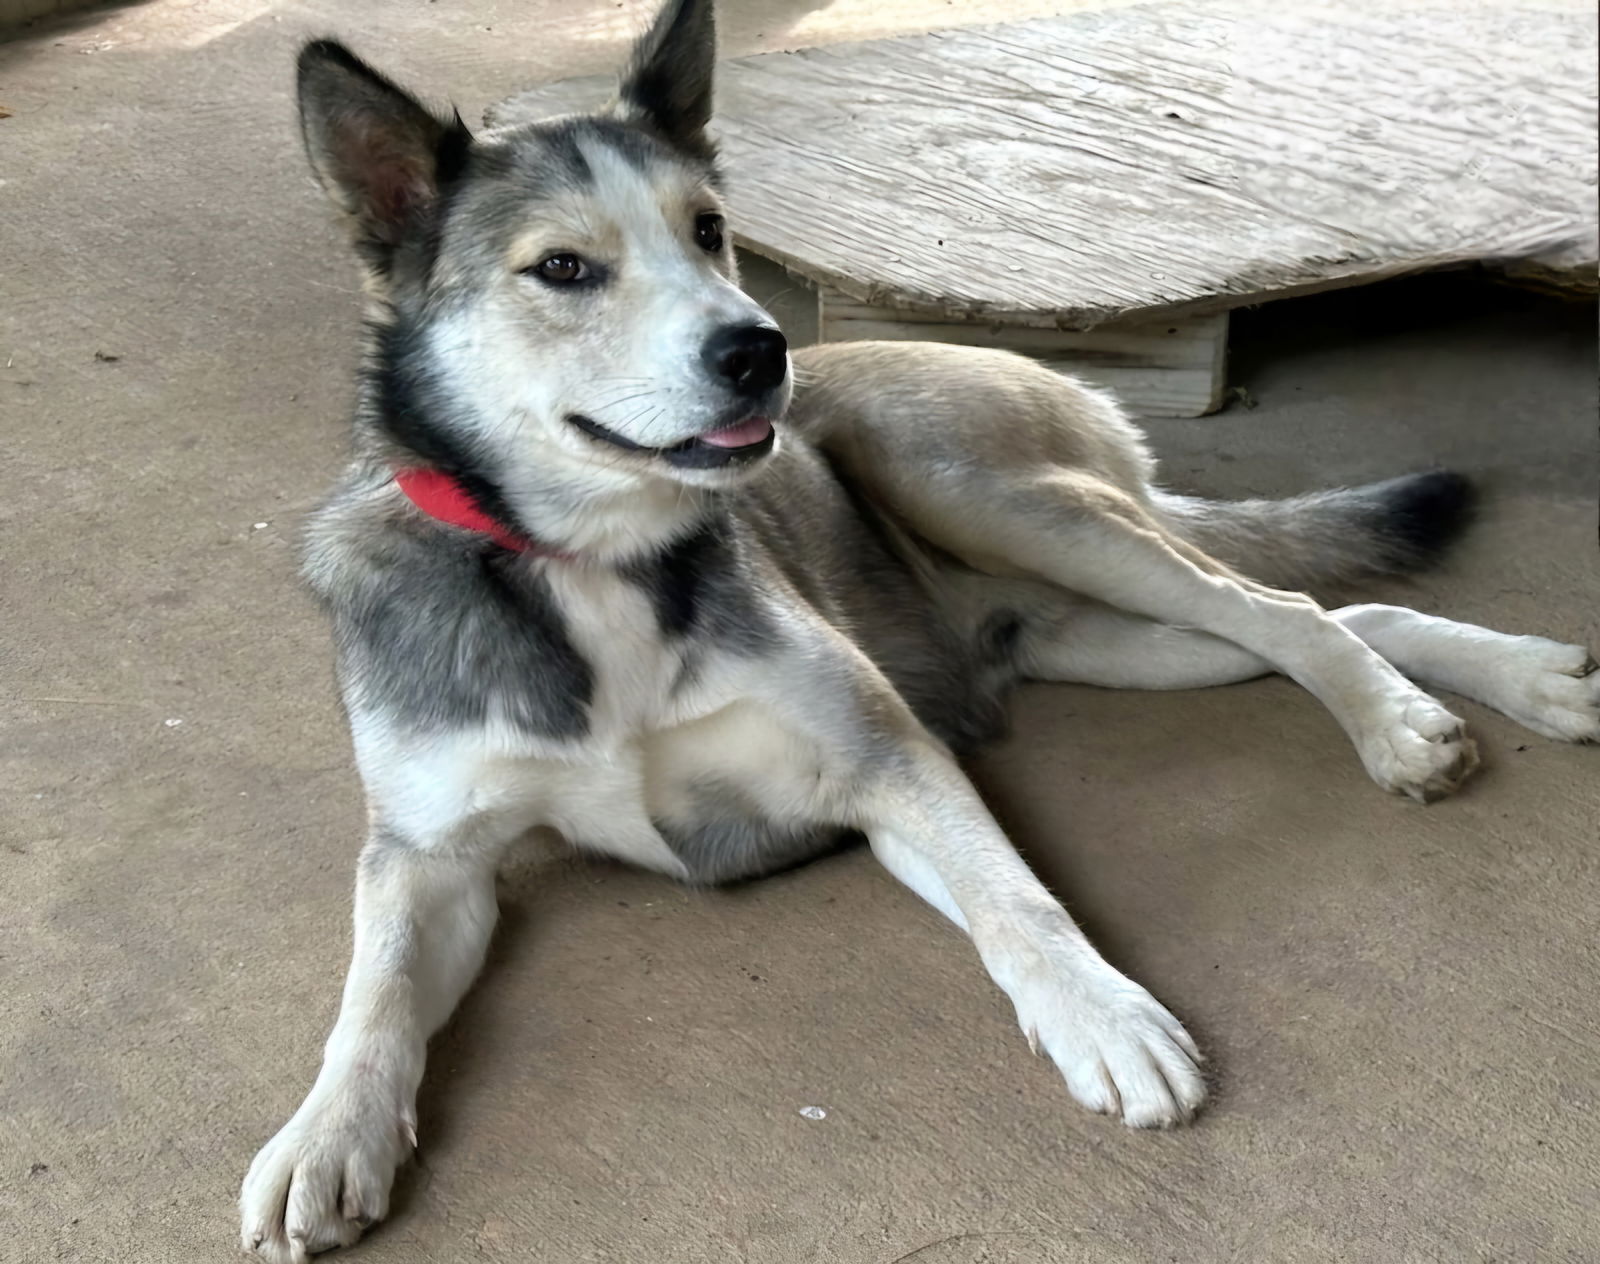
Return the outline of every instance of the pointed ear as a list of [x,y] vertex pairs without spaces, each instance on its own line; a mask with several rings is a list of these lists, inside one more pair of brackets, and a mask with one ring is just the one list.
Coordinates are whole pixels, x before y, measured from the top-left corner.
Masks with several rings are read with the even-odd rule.
[[694,152],[709,152],[710,144],[704,133],[712,113],[712,90],[716,48],[712,0],[668,0],[648,32],[637,44],[619,90],[619,103],[624,113],[635,117],[672,142]]
[[437,117],[409,94],[335,41],[317,40],[304,46],[298,60],[298,98],[303,137],[313,170],[335,204],[350,217],[358,238],[391,247],[425,221],[442,185],[458,173],[472,138],[457,114],[452,121]]

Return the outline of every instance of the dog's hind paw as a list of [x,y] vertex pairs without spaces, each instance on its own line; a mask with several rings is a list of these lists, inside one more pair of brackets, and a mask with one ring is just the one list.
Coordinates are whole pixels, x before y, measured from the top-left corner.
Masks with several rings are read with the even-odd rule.
[[1483,701],[1541,736],[1567,742],[1600,742],[1600,671],[1593,656],[1582,646],[1564,644],[1538,637],[1510,637],[1503,664],[1483,690]]
[[1074,1099],[1091,1110],[1118,1117],[1130,1127],[1165,1128],[1189,1121],[1204,1102],[1207,1088],[1198,1067],[1202,1055],[1180,1022],[1146,990],[1099,959],[1086,959],[1079,947],[1046,933],[1019,935],[984,956],[996,980],[1012,999],[1023,1031],[1035,1053],[1044,1053],[1055,1063]]
[[301,1264],[317,1252],[353,1244],[367,1226],[386,1215],[390,1189],[397,1166],[415,1145],[415,1123],[410,1113],[355,1087],[339,1086],[328,1092],[314,1091],[291,1120],[254,1158],[241,1190],[242,1246],[274,1264]]
[[1358,747],[1369,774],[1382,788],[1427,804],[1454,792],[1480,766],[1475,742],[1466,734],[1464,723],[1428,695],[1417,692],[1388,704],[1389,714]]

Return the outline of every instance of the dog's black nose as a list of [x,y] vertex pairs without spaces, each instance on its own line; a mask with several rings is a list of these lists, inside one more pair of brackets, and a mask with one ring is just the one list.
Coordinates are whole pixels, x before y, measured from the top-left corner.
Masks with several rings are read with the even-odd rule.
[[783,383],[787,370],[787,343],[782,333],[775,328],[759,325],[724,326],[709,337],[702,351],[702,361],[713,375],[726,381],[738,395],[754,397]]

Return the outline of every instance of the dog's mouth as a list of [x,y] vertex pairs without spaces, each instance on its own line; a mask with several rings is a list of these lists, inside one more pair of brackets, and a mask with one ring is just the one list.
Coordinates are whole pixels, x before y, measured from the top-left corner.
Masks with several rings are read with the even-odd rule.
[[667,447],[650,447],[636,443],[588,417],[578,414],[569,414],[568,421],[584,433],[625,450],[656,456],[679,468],[696,469],[720,468],[761,457],[773,449],[776,433],[770,418],[760,415],[750,416],[730,425],[718,428]]

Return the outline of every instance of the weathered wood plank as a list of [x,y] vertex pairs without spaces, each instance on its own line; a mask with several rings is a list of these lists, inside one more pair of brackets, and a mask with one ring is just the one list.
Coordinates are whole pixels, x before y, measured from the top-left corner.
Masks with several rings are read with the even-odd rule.
[[835,292],[819,293],[808,281],[759,256],[739,250],[741,285],[778,320],[793,347],[824,341],[875,339],[934,340],[1014,350],[1112,391],[1136,414],[1153,417],[1196,417],[1220,408],[1224,392],[1228,318],[1225,312],[1145,322],[1117,322],[1086,331],[1061,331],[1043,317],[1030,324],[984,321],[958,321],[934,315],[866,306]]
[[844,295],[821,292],[819,341],[888,340],[929,340],[1018,351],[1114,392],[1136,414],[1155,417],[1196,417],[1219,409],[1224,391],[1228,316],[1225,312],[1167,318],[1152,322],[1122,321],[1077,331],[996,321],[954,320],[939,316],[860,304]]
[[785,269],[773,261],[740,248],[738,254],[741,287],[774,317],[793,346],[804,346],[820,341],[821,313],[821,296],[810,281]]
[[[1583,9],[1315,10],[1299,4],[1269,14],[1221,4],[1156,4],[731,61],[722,66],[719,110],[741,244],[857,302],[936,314],[1083,329],[1114,320],[1210,310],[1472,260],[1509,260],[1592,290],[1596,271],[1595,20]],[[496,121],[510,123],[603,100],[605,84],[543,88],[499,107]]]

